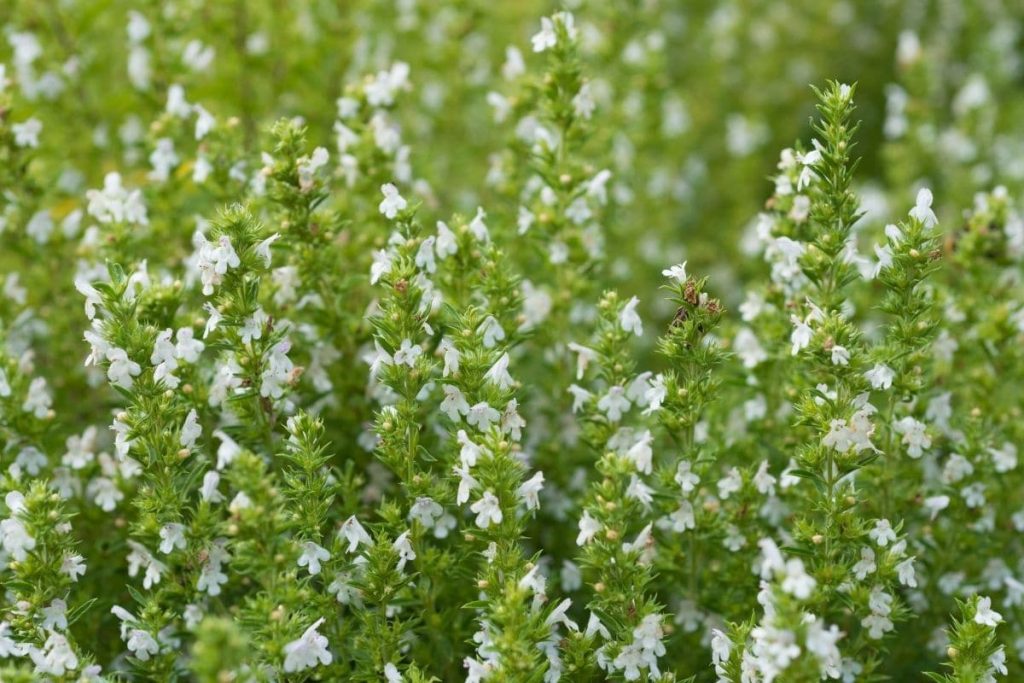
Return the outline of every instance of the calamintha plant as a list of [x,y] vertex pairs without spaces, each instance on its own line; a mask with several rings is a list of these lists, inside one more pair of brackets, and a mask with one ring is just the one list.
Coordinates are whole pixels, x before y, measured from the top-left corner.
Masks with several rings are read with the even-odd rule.
[[[1001,2],[786,2],[756,11],[740,3],[439,2],[0,2],[0,664],[0,681],[359,681],[804,683],[823,680],[988,683],[1024,676],[1024,497],[1018,457],[1024,402],[1024,165],[1020,164],[1023,11]],[[843,25],[849,53],[836,55],[831,25]]]

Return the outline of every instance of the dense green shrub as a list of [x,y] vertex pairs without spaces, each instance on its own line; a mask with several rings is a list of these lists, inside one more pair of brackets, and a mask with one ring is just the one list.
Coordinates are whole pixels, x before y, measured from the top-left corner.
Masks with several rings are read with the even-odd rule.
[[991,681],[1024,675],[1024,501],[1017,449],[1024,435],[1024,221],[1015,204],[1024,184],[1024,7],[992,0],[823,2],[497,2],[0,0],[0,586],[0,681],[423,681]]

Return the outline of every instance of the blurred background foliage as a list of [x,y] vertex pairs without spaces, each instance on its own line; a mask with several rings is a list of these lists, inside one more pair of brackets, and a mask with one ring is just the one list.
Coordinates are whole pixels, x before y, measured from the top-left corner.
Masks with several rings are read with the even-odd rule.
[[[910,200],[913,183],[928,183],[947,212],[966,205],[975,191],[996,182],[1016,185],[1024,175],[1020,131],[1022,108],[1021,22],[1024,5],[1013,0],[705,1],[569,1],[583,28],[586,74],[600,87],[592,144],[613,159],[620,197],[633,196],[611,229],[618,277],[654,280],[658,271],[639,265],[667,263],[664,253],[683,252],[699,266],[731,270],[745,230],[771,190],[767,179],[781,148],[806,135],[813,102],[807,85],[831,78],[858,84],[862,164],[858,178],[865,188],[900,187],[900,205]],[[468,212],[489,199],[484,179],[489,157],[502,147],[509,131],[494,123],[486,97],[511,45],[525,48],[540,16],[550,14],[560,3],[534,1],[226,0],[222,1],[2,0],[5,39],[0,46],[0,60],[15,65],[18,33],[32,32],[42,50],[30,68],[53,76],[51,88],[38,93],[32,109],[45,125],[44,146],[60,150],[64,165],[95,187],[105,171],[146,165],[135,132],[148,126],[164,108],[168,86],[175,82],[217,117],[239,116],[249,150],[258,148],[267,123],[281,116],[303,116],[313,141],[328,143],[343,85],[400,60],[409,64],[415,91],[399,111],[417,177],[428,180],[440,207]],[[131,79],[133,46],[128,30],[130,9],[144,14],[151,24],[147,36],[137,42],[150,52],[149,79]],[[884,191],[869,193],[883,207]]]

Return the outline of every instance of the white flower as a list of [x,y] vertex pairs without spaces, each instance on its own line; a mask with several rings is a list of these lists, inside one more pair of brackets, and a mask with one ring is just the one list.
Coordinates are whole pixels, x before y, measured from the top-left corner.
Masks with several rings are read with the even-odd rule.
[[812,168],[823,159],[819,149],[815,149],[805,154],[799,155],[799,160],[802,165],[796,188],[798,192],[808,186],[812,181],[818,177]]
[[178,358],[190,363],[195,363],[198,359],[205,347],[204,343],[194,338],[194,330],[190,327],[179,328],[176,335],[177,341],[175,348],[175,352]]
[[394,98],[397,92],[408,87],[409,65],[403,62],[396,62],[387,70],[383,70],[379,72],[369,80],[364,89],[368,104],[374,107],[389,106],[394,103]]
[[[1006,659],[1005,646],[1000,645],[996,651],[989,657],[988,663],[991,669],[989,673],[989,677],[986,682],[991,681],[993,672],[1005,676],[1009,673],[1006,664]],[[1019,638],[1017,642],[1019,649],[1020,643]]]
[[577,413],[584,404],[592,398],[592,394],[585,389],[575,384],[571,384],[568,389],[569,393],[573,396],[573,403],[571,409],[573,414]]
[[911,557],[895,565],[898,575],[898,579],[900,583],[908,587],[913,588],[917,587],[916,573],[913,565],[915,558]]
[[77,582],[78,578],[86,573],[86,567],[83,556],[76,554],[64,555],[60,572],[69,577],[73,582]]
[[935,520],[940,512],[948,507],[950,503],[950,497],[945,495],[939,495],[926,498],[923,505],[931,511],[930,518],[933,522]]
[[154,379],[165,384],[168,388],[175,389],[181,381],[173,373],[178,366],[175,348],[170,339],[174,331],[169,328],[157,334],[154,344],[154,348],[149,361],[155,366]]
[[627,452],[627,458],[634,463],[638,471],[644,474],[650,474],[652,470],[653,453],[651,447],[653,440],[653,436],[650,430],[645,430],[638,440]]
[[213,115],[202,106],[197,104],[193,109],[197,116],[195,124],[194,136],[197,141],[201,140],[214,128],[216,121]]
[[189,116],[192,111],[193,107],[187,100],[184,89],[180,84],[172,84],[168,89],[165,111],[179,118],[185,118]]
[[882,547],[886,547],[891,542],[895,542],[897,538],[895,531],[892,528],[888,519],[880,519],[875,521],[875,526],[869,532],[869,537]]
[[645,510],[649,510],[653,499],[654,490],[636,475],[632,474],[626,492],[626,497],[638,501]]
[[912,458],[920,458],[924,451],[931,447],[931,438],[927,433],[925,424],[913,418],[908,416],[897,421],[893,426],[895,431],[903,435],[902,443],[908,446],[908,455]]
[[57,598],[52,601],[49,605],[41,609],[43,616],[41,625],[43,629],[50,630],[66,630],[68,626],[67,613],[67,605],[64,600]]
[[297,171],[299,180],[300,190],[307,193],[313,186],[315,173],[321,168],[327,165],[329,158],[329,153],[323,146],[315,148],[309,158],[303,157],[297,162]]
[[432,499],[424,496],[418,497],[410,508],[407,519],[419,521],[421,525],[428,529],[433,527],[438,519],[444,514],[444,510],[442,506]]
[[501,421],[500,425],[502,433],[508,434],[513,441],[520,441],[522,434],[522,430],[526,425],[526,421],[518,414],[518,399],[513,398],[508,401],[501,415]]
[[320,573],[321,569],[321,563],[330,559],[330,554],[326,549],[314,542],[307,541],[302,544],[303,551],[297,561],[298,567],[307,567],[310,575],[316,575]]
[[15,144],[20,147],[25,147],[36,148],[39,144],[39,135],[42,131],[43,125],[37,118],[30,118],[23,122],[11,125],[11,129],[14,134],[15,140]]
[[208,315],[204,330],[203,339],[207,338],[211,332],[212,332],[216,329],[223,317],[219,310],[210,303],[208,302],[204,304],[204,309]]
[[528,510],[535,510],[539,508],[539,494],[544,486],[544,476],[543,472],[538,471],[528,480],[524,482],[518,487],[517,492],[518,496],[523,500],[525,505]]
[[189,449],[193,448],[197,439],[202,433],[202,428],[198,420],[198,415],[195,409],[191,409],[187,416],[180,433],[180,445]]
[[875,245],[874,248],[877,260],[871,272],[871,278],[878,278],[882,271],[891,267],[893,263],[893,254],[889,245]]
[[159,530],[159,536],[161,540],[159,547],[160,552],[167,554],[171,553],[176,548],[183,550],[186,548],[186,541],[184,533],[185,528],[182,524],[176,523],[167,523]]
[[387,183],[381,186],[381,191],[385,198],[379,203],[379,212],[389,219],[394,219],[398,213],[406,209],[407,205],[407,201],[400,195],[396,186],[391,183]]
[[576,379],[580,381],[590,363],[598,358],[597,352],[592,349],[583,346],[574,342],[570,342],[566,347],[577,354],[577,368]]
[[371,265],[370,284],[376,284],[381,278],[389,273],[392,267],[392,255],[386,250],[383,249],[379,250],[375,250],[372,255],[373,261]]
[[662,271],[662,275],[668,278],[676,280],[677,282],[681,284],[686,282],[688,278],[686,270],[687,261],[683,263],[671,266],[671,267]]
[[385,664],[384,671],[385,679],[386,683],[403,683],[404,679],[397,667],[391,663]]
[[625,394],[625,389],[621,386],[616,385],[609,388],[607,393],[599,399],[597,405],[598,409],[605,413],[610,421],[617,422],[621,419],[622,414],[630,409],[631,405]]
[[700,477],[692,471],[692,463],[688,460],[681,460],[678,465],[674,480],[680,487],[684,495],[691,493],[701,481]]
[[450,338],[444,336],[438,346],[438,352],[442,354],[444,364],[443,371],[443,376],[446,377],[459,371],[460,363],[460,353]]
[[221,593],[221,586],[227,582],[227,576],[223,572],[220,563],[209,561],[203,565],[198,578],[196,586],[198,590],[203,591],[214,597]]
[[479,486],[478,481],[470,474],[468,466],[464,465],[461,467],[454,467],[453,471],[460,479],[458,487],[456,501],[457,505],[461,505],[469,500],[470,492]]
[[[0,623],[0,658],[17,657],[24,655],[23,646],[10,637],[10,627],[8,622],[4,621]],[[0,72],[0,81],[2,81],[2,72]]]
[[435,236],[427,236],[420,245],[415,257],[415,265],[422,270],[428,273],[434,273],[436,270],[435,247]]
[[393,542],[393,548],[399,553],[399,559],[397,565],[397,571],[402,572],[407,562],[415,560],[417,556],[412,546],[409,536],[409,531],[405,531]]
[[200,41],[195,39],[188,42],[182,51],[182,61],[190,70],[198,72],[204,72],[210,67],[215,55],[215,50],[212,46],[206,45]]
[[115,385],[125,389],[130,389],[133,385],[133,377],[138,376],[141,372],[141,366],[137,363],[128,358],[127,353],[123,348],[112,347],[106,351],[107,360],[110,362],[107,373],[108,379]]
[[772,496],[775,494],[775,487],[777,480],[774,476],[770,474],[768,469],[769,465],[767,460],[763,460],[760,465],[752,480],[756,488],[761,495]]
[[197,249],[196,267],[200,274],[200,278],[203,285],[203,294],[209,296],[222,281],[229,269],[239,267],[240,260],[232,245],[230,238],[226,235],[221,235],[216,242],[209,242],[202,233],[196,232],[194,239]]
[[277,233],[274,234],[263,240],[256,246],[254,250],[256,254],[264,263],[265,267],[271,267],[272,259],[271,247],[275,241],[279,239],[280,235]]
[[148,175],[148,179],[158,182],[166,182],[170,176],[170,172],[180,163],[180,158],[175,150],[173,140],[165,137],[157,140],[153,151],[150,155],[149,160],[154,169]]
[[458,249],[457,239],[454,232],[451,231],[447,224],[438,220],[436,224],[437,232],[436,240],[434,242],[434,248],[438,259],[444,260],[447,257],[456,253]]
[[931,228],[938,224],[938,220],[932,209],[933,197],[931,190],[927,188],[922,188],[916,196],[915,205],[909,212],[909,216],[922,223],[925,228]]
[[367,532],[354,515],[348,518],[342,525],[339,530],[338,535],[349,543],[346,550],[349,554],[356,552],[360,544],[369,546],[373,545],[372,539]]
[[870,420],[870,415],[874,412],[874,408],[871,404],[867,404],[859,410],[848,421],[844,419],[833,419],[830,423],[830,431],[822,438],[822,444],[827,447],[831,447],[842,453],[848,452],[851,448],[858,452],[865,450],[877,450],[870,440],[875,428]]
[[626,304],[620,313],[619,318],[620,327],[627,332],[631,332],[638,336],[642,336],[643,332],[642,323],[641,319],[637,313],[636,308],[639,302],[638,298],[633,296]]
[[993,628],[1002,623],[1002,614],[992,609],[992,599],[988,597],[979,597],[978,604],[974,614],[974,620],[976,624]]
[[601,528],[601,524],[590,515],[589,511],[584,510],[583,515],[579,522],[579,533],[576,540],[577,546],[582,546],[589,542],[597,533]]
[[994,628],[1003,621],[1002,615],[991,609],[991,597],[979,597],[976,608],[974,620],[978,624]]
[[317,631],[318,627],[324,623],[325,619],[321,618],[316,621],[297,639],[286,644],[284,648],[285,659],[283,669],[287,673],[298,672],[321,665],[329,665],[332,661],[332,655],[327,648],[328,644],[328,639]]
[[475,521],[476,525],[482,529],[486,529],[492,524],[501,524],[503,517],[498,498],[488,489],[478,501],[471,505],[470,510],[478,515]]
[[460,421],[460,415],[468,415],[470,407],[463,394],[456,385],[446,384],[441,387],[445,396],[440,406],[441,411],[447,415],[454,422]]
[[483,336],[483,343],[484,347],[489,349],[495,347],[497,342],[504,340],[506,335],[503,329],[497,319],[490,315],[485,318],[476,331]]
[[659,410],[667,394],[668,389],[665,382],[666,379],[663,373],[658,373],[649,384],[644,392],[643,401],[647,403],[647,408],[643,411],[644,415],[649,415]]
[[718,629],[712,629],[711,650],[712,648],[712,662],[715,667],[717,673],[721,676],[725,672],[724,665],[729,661],[731,654],[732,644],[727,635]]
[[792,558],[787,561],[785,565],[785,577],[783,578],[781,586],[782,590],[792,595],[800,600],[805,600],[810,597],[816,585],[815,579],[806,573],[802,560],[796,558]]
[[831,362],[835,365],[841,365],[845,366],[849,364],[850,354],[846,348],[840,345],[834,345],[831,351]]
[[96,307],[103,304],[102,299],[99,293],[87,280],[80,278],[76,278],[74,284],[78,292],[86,297],[85,306],[85,313],[90,320],[94,320],[96,313]]
[[485,432],[490,429],[491,425],[499,420],[501,416],[499,412],[490,406],[487,402],[482,401],[470,407],[466,419],[469,425],[477,427],[481,432]]
[[393,360],[396,365],[406,365],[411,368],[415,366],[416,360],[422,355],[423,351],[422,347],[417,344],[414,345],[410,339],[404,339],[401,343],[400,348],[394,352]]
[[[681,533],[687,530],[696,528],[696,520],[693,506],[691,502],[687,500],[683,500],[678,508],[667,517],[667,523],[673,532]],[[663,528],[661,523],[659,523],[659,528]]]
[[557,36],[554,24],[551,19],[544,16],[541,20],[541,30],[532,36],[531,41],[534,52],[542,52],[557,45]]
[[46,380],[41,377],[36,377],[31,382],[25,399],[22,405],[22,409],[40,419],[45,418],[48,414],[53,401],[48,390]]
[[873,573],[877,570],[876,557],[875,552],[869,547],[861,547],[861,559],[851,569],[858,580],[864,580],[869,574]]
[[742,476],[738,468],[732,466],[726,476],[719,480],[717,484],[718,491],[721,498],[728,499],[734,493],[740,490],[742,486]]
[[52,675],[62,677],[67,673],[78,668],[79,664],[78,658],[65,636],[51,630],[42,648],[38,650],[31,648],[28,652],[35,666],[36,673]]
[[509,360],[509,355],[506,351],[492,366],[485,374],[484,379],[503,390],[507,390],[513,385],[514,381],[508,372]]
[[481,447],[475,443],[470,439],[465,431],[460,429],[457,434],[457,440],[461,447],[459,458],[464,468],[469,468],[475,466],[482,451]]
[[204,476],[202,485],[200,491],[201,498],[206,501],[213,503],[223,502],[224,498],[222,494],[217,490],[220,482],[220,475],[215,471],[208,471]]
[[541,19],[541,30],[531,38],[532,47],[534,52],[542,52],[557,45],[556,23],[561,24],[570,40],[576,40],[576,31],[573,14],[567,12],[557,12],[550,18],[545,17]]
[[478,242],[487,242],[489,239],[489,233],[488,228],[485,222],[486,214],[482,207],[478,207],[476,214],[469,224],[468,228],[470,232]]
[[809,346],[813,333],[812,328],[808,325],[806,320],[802,320],[796,316],[791,316],[791,321],[795,327],[790,338],[792,346],[791,354],[795,356],[803,349]]
[[266,366],[261,375],[260,396],[278,399],[284,395],[284,388],[293,380],[294,365],[287,355],[291,347],[290,342],[285,340],[275,345],[271,350],[267,360]]
[[890,388],[895,377],[894,372],[889,366],[881,363],[876,363],[871,369],[864,373],[865,378],[869,381],[873,389],[880,390],[878,389],[886,390]]
[[589,120],[596,108],[596,102],[594,98],[593,88],[591,82],[585,82],[573,98],[572,102],[575,114],[579,117],[585,120]]
[[142,661],[147,661],[159,652],[159,646],[155,639],[147,632],[141,629],[136,628],[130,630],[128,639],[125,646],[133,653],[134,657]]
[[999,473],[1005,473],[1016,469],[1018,462],[1018,455],[1016,446],[1010,442],[1005,442],[1001,448],[990,447],[988,451],[992,458],[994,470]]

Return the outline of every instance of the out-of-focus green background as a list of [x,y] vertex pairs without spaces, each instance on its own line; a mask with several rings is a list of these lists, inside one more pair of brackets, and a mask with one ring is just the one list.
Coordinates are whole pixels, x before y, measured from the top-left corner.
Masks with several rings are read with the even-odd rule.
[[[610,228],[619,277],[642,277],[643,264],[683,252],[701,266],[725,266],[770,189],[767,180],[780,148],[807,134],[813,99],[808,86],[831,78],[858,83],[862,162],[858,180],[867,188],[928,182],[942,207],[962,207],[979,186],[1020,181],[1021,47],[1024,4],[1010,0],[712,1],[607,1],[567,3],[582,29],[586,71],[602,92],[594,128],[603,132],[594,142],[615,165],[616,180],[634,196]],[[328,145],[343,84],[399,60],[409,63],[415,91],[399,111],[416,175],[429,181],[442,207],[470,211],[486,199],[488,156],[501,148],[509,130],[494,123],[486,97],[512,44],[527,52],[539,18],[560,7],[557,3],[526,1],[309,1],[253,0],[130,2],[111,0],[3,0],[0,58],[16,76],[19,36],[32,33],[40,51],[28,67],[38,74],[53,72],[54,91],[37,95],[34,109],[45,125],[44,145],[59,149],[64,162],[95,187],[103,171],[147,163],[131,132],[145,129],[163,107],[172,81],[218,117],[240,116],[250,145],[259,145],[259,131],[277,116],[304,116],[314,140]],[[144,85],[129,78],[139,46],[148,53],[149,75]],[[130,38],[130,11],[147,17],[147,35]],[[892,199],[906,205],[913,196],[909,190]],[[979,98],[993,104],[980,114]]]

